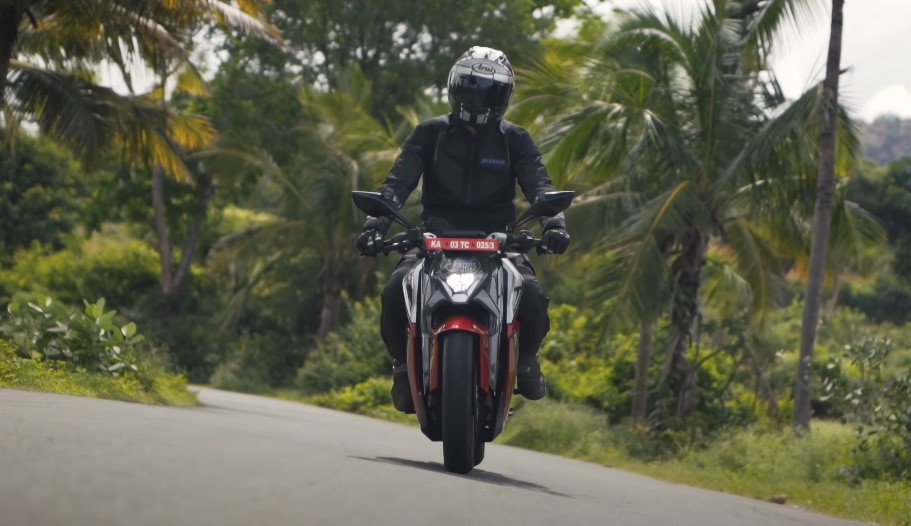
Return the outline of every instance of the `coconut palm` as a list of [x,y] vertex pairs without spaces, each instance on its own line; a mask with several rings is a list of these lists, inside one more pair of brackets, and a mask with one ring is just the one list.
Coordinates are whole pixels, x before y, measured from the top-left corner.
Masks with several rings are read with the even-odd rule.
[[[550,167],[568,184],[583,182],[595,188],[581,199],[577,214],[593,208],[625,208],[629,218],[620,225],[610,225],[609,246],[615,253],[614,264],[602,277],[605,292],[620,299],[643,325],[642,338],[648,342],[648,326],[668,307],[676,333],[658,382],[674,391],[677,405],[668,412],[683,417],[692,405],[696,371],[686,360],[694,323],[700,314],[703,269],[712,245],[725,247],[731,272],[749,288],[752,310],[761,312],[774,304],[776,277],[781,269],[776,243],[783,240],[804,244],[806,221],[816,159],[815,142],[824,105],[820,90],[814,87],[793,103],[787,103],[765,63],[777,30],[784,24],[808,16],[812,2],[743,2],[717,0],[705,6],[693,23],[650,11],[636,11],[602,42],[582,48],[583,77],[549,89],[563,101],[551,100],[552,106],[562,108],[561,116],[543,131]],[[840,146],[846,160],[856,144],[853,127],[842,113]],[[547,92],[530,100],[539,105],[547,104]]]
[[842,41],[844,0],[833,0],[830,42],[828,52],[826,76],[823,83],[826,108],[819,142],[820,160],[818,173],[809,277],[803,316],[800,354],[795,382],[795,408],[793,423],[796,428],[806,432],[810,427],[810,370],[819,318],[830,233],[833,216],[836,185],[835,171],[837,140],[837,115]]
[[[318,284],[323,299],[317,335],[322,338],[338,326],[344,292],[355,296],[365,293],[373,280],[372,263],[359,256],[353,248],[355,239],[363,226],[364,216],[352,205],[351,190],[376,187],[391,164],[403,137],[416,123],[417,115],[413,114],[397,127],[381,123],[369,114],[372,95],[370,84],[357,69],[351,69],[335,92],[323,92],[310,88],[303,92],[301,100],[309,120],[302,124],[309,139],[302,144],[300,163],[293,167],[280,167],[271,162],[264,152],[251,152],[241,155],[248,165],[261,170],[264,175],[257,197],[257,210],[272,214],[276,220],[221,240],[213,251],[213,262],[240,255],[261,261],[287,259],[306,252],[319,259]],[[249,266],[258,270],[258,280],[268,279],[267,263]],[[235,318],[243,302],[234,300],[231,317]],[[258,281],[247,279],[243,294]]]
[[117,146],[131,161],[162,165],[176,178],[189,178],[189,172],[181,157],[182,150],[197,148],[211,140],[212,133],[204,119],[176,112],[159,103],[160,94],[122,95],[95,82],[95,72],[100,63],[117,65],[129,84],[135,69],[147,67],[154,56],[187,59],[193,34],[205,24],[221,22],[271,35],[272,28],[257,18],[268,0],[243,0],[234,7],[231,3],[213,0],[177,2],[156,0],[0,0],[0,104],[7,127],[13,127],[21,120],[35,121],[43,132],[63,142],[84,158],[98,155],[106,147]]

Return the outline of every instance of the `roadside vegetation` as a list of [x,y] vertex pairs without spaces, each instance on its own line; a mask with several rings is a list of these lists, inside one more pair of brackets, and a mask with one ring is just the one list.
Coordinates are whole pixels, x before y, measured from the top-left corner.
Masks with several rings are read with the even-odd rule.
[[0,317],[0,387],[104,398],[152,404],[195,405],[196,396],[188,391],[185,375],[169,372],[165,355],[151,348],[132,321],[121,326],[116,323],[116,311],[104,311],[104,300],[85,304],[84,310],[71,309],[48,297],[41,297],[22,305],[17,302],[9,303],[5,316]]
[[[713,0],[691,21],[657,10],[619,12],[606,22],[577,0],[468,1],[457,21],[446,2],[429,2],[420,13],[403,10],[399,0],[375,0],[363,9],[323,12],[326,3],[312,0],[188,1],[92,1],[74,11],[68,3],[6,3],[0,15],[0,40],[0,385],[153,403],[192,404],[186,381],[247,392],[272,394],[399,422],[414,422],[389,406],[389,363],[378,333],[378,293],[395,261],[359,258],[352,245],[365,219],[351,205],[350,190],[374,188],[419,120],[448,112],[441,95],[451,61],[473,43],[503,48],[517,67],[518,91],[507,117],[534,133],[556,185],[580,195],[567,215],[573,240],[570,256],[533,261],[551,300],[552,330],[540,354],[551,393],[547,402],[520,405],[500,441],[638,471],[646,474],[885,524],[908,525],[911,466],[911,160],[898,158],[908,127],[885,118],[863,137],[848,108],[838,107],[833,218],[821,295],[807,298],[822,129],[828,104],[820,84],[791,101],[784,96],[768,61],[780,38],[825,15],[803,0]],[[804,310],[810,299],[823,305],[808,376],[812,425],[808,433],[792,432]],[[100,82],[102,65],[124,79],[115,89]],[[556,23],[570,19],[578,31],[556,39]]]

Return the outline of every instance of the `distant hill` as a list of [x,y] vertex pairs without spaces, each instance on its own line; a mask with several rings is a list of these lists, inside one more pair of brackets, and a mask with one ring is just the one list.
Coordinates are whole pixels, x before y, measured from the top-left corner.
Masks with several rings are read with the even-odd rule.
[[902,119],[893,115],[879,116],[871,123],[861,123],[861,140],[863,155],[877,164],[885,165],[904,157],[911,157],[911,119]]

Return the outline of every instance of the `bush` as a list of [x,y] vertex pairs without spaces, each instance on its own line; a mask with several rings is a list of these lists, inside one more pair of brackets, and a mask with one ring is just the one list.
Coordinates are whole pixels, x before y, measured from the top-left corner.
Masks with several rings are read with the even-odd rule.
[[380,303],[378,298],[367,298],[363,302],[352,304],[350,321],[337,332],[320,341],[307,357],[303,366],[298,372],[296,385],[304,394],[317,394],[360,383],[374,376],[391,375],[391,364],[379,332]]
[[833,360],[830,369],[839,371],[838,380],[825,383],[829,396],[842,402],[845,420],[854,425],[859,444],[854,450],[859,477],[882,478],[891,477],[901,480],[911,479],[911,379],[908,371],[898,375],[889,375],[886,371],[886,366],[893,349],[892,340],[876,336],[860,338],[846,347],[842,358]]
[[245,335],[231,345],[227,356],[215,369],[210,381],[217,388],[254,393],[263,393],[288,384],[294,379],[295,364],[291,362],[304,354],[302,349],[287,349],[296,345],[274,333],[257,335]]
[[94,303],[85,302],[84,311],[73,310],[47,296],[36,302],[29,302],[24,307],[15,302],[9,304],[7,308],[9,314],[0,326],[0,332],[14,344],[22,357],[66,361],[77,368],[114,374],[122,370],[137,371],[138,354],[143,350],[145,340],[132,322],[119,326],[113,321],[117,311],[104,311],[105,302],[103,298]]
[[41,245],[15,254],[13,268],[5,280],[13,282],[6,285],[7,289],[50,295],[66,303],[78,303],[83,298],[105,297],[108,304],[122,309],[132,306],[143,293],[157,292],[159,281],[158,275],[160,266],[157,252],[140,241],[112,237],[97,236],[79,245],[49,255]]
[[120,326],[114,323],[115,311],[104,311],[104,302],[86,303],[83,312],[69,308],[49,298],[21,306],[15,302],[8,306],[8,313],[0,321],[0,386],[150,403],[185,405],[195,404],[195,396],[186,390],[186,377],[168,373],[168,363],[137,332],[136,324],[130,322]]
[[310,403],[333,409],[355,413],[391,421],[414,423],[417,419],[412,415],[406,415],[396,410],[391,403],[391,397],[390,392],[392,384],[391,377],[377,377],[339,390],[314,396],[307,399]]

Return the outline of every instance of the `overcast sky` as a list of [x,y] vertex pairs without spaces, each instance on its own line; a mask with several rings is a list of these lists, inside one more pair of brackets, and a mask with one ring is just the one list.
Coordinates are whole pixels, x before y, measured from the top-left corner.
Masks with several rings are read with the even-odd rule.
[[[911,119],[911,0],[846,0],[843,45],[842,67],[851,71],[842,77],[841,93],[843,101],[865,120],[871,120],[879,114],[892,113]],[[774,58],[773,66],[787,96],[796,98],[812,83],[823,77],[828,43],[831,2],[826,0],[817,27],[805,28],[785,41]],[[646,5],[653,5],[678,12],[691,13],[706,4],[701,0],[614,0],[615,7],[630,8]]]

